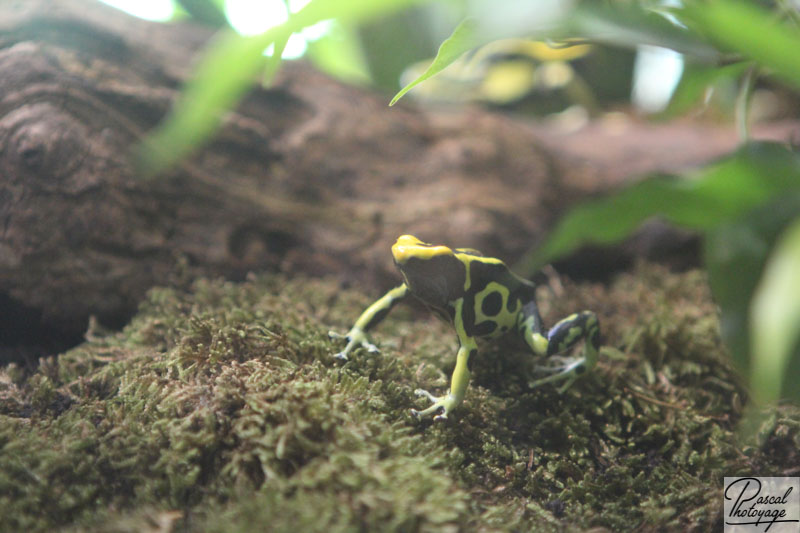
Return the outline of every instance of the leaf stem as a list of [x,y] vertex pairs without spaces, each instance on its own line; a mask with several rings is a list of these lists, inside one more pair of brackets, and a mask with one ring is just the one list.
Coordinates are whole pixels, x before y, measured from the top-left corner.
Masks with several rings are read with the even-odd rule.
[[740,141],[743,144],[747,142],[750,136],[749,117],[750,104],[752,99],[753,88],[758,74],[758,68],[754,62],[746,71],[743,77],[736,100],[735,109],[735,114],[737,130]]

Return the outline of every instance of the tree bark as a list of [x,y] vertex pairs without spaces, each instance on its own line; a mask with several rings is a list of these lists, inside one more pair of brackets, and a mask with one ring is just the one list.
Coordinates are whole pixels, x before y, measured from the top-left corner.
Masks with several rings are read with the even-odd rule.
[[589,131],[562,137],[546,129],[475,109],[433,113],[405,104],[387,108],[387,96],[341,84],[298,62],[285,65],[272,88],[255,88],[235,111],[228,113],[218,134],[176,169],[153,180],[138,175],[130,150],[164,117],[176,99],[198,53],[211,36],[209,30],[187,24],[157,24],[134,19],[109,7],[79,0],[4,2],[0,8],[0,326],[5,360],[17,357],[12,345],[38,343],[38,353],[80,338],[91,314],[112,327],[124,324],[149,286],[171,282],[181,272],[239,278],[249,271],[276,270],[314,275],[333,274],[353,283],[383,285],[395,278],[388,248],[398,234],[411,233],[428,240],[475,248],[511,260],[532,247],[573,202],[615,186],[644,171],[676,169],[708,160],[734,147],[735,137],[723,129],[704,136],[703,148],[679,135],[697,128],[680,126],[641,158],[626,158],[644,126],[633,124],[623,137]]

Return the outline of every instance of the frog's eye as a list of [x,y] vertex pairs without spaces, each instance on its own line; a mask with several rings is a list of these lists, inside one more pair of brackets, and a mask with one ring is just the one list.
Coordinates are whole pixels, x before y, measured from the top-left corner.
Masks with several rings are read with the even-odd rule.
[[458,248],[454,251],[460,253],[473,256],[483,257],[484,255],[483,253],[478,250],[471,248]]

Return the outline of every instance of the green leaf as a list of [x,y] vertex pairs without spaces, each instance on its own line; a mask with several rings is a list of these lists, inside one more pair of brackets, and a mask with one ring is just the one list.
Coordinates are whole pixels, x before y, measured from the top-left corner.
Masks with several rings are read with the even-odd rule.
[[786,371],[793,359],[796,367],[800,354],[798,343],[800,339],[800,217],[797,217],[781,235],[765,266],[763,276],[752,299],[750,331],[752,360],[751,365],[751,386],[755,399],[764,402],[776,402],[780,396],[781,388],[796,401],[800,401],[800,387],[797,374],[791,374]]
[[220,28],[228,26],[228,22],[221,3],[210,0],[177,0],[177,3],[190,15],[196,20],[209,26],[215,28]]
[[773,69],[776,74],[796,87],[800,87],[800,32],[795,27],[778,22],[773,14],[750,3],[745,3],[729,0],[716,0],[714,1],[690,3],[682,10],[677,11],[682,20],[688,24],[692,30],[724,48],[756,61],[763,66]]
[[614,3],[612,7],[600,4],[583,3],[564,21],[567,37],[576,37],[606,44],[634,48],[643,45],[657,46],[671,49],[683,54],[689,55],[699,61],[714,62],[719,58],[719,54],[713,47],[682,27],[672,22],[657,11],[643,7],[641,3],[635,2],[630,4]]
[[800,193],[795,192],[781,197],[705,233],[704,260],[707,269],[712,293],[721,310],[721,334],[731,353],[734,363],[745,376],[750,373],[750,346],[751,302],[769,254],[781,232],[800,212]]
[[708,88],[728,80],[735,83],[738,78],[743,75],[751,64],[750,62],[739,62],[721,67],[692,64],[686,64],[679,83],[675,90],[668,107],[661,115],[662,119],[680,116],[696,105],[702,100]]
[[284,25],[254,37],[242,37],[232,31],[223,31],[212,44],[197,68],[193,79],[187,84],[181,97],[163,123],[143,141],[138,150],[138,158],[140,169],[146,176],[162,171],[182,158],[196,146],[208,138],[218,125],[223,112],[230,108],[242,97],[267,61],[262,51],[276,40],[288,39],[290,34]]
[[262,85],[269,85],[272,81],[277,73],[282,63],[282,56],[291,35],[288,35],[279,39],[274,42],[272,54],[267,57],[262,74]]
[[222,31],[209,47],[200,62],[193,78],[187,85],[181,98],[165,121],[147,138],[143,141],[137,152],[140,169],[145,175],[151,175],[162,171],[174,164],[211,135],[219,123],[222,114],[237,102],[258,78],[258,73],[268,64],[263,52],[270,44],[286,42],[292,34],[321,21],[334,18],[345,23],[356,23],[395,11],[427,0],[382,0],[378,2],[370,0],[313,0],[284,23],[256,36],[242,37],[230,31]]
[[460,23],[449,37],[440,46],[436,56],[429,67],[424,73],[401,89],[393,98],[389,105],[392,106],[404,95],[410,90],[417,85],[437,74],[451,64],[464,53],[484,43],[478,38],[476,29],[478,25],[477,19],[467,18]]
[[342,23],[348,23],[352,24],[369,20],[377,17],[384,16],[413,5],[431,1],[429,0],[313,0],[295,15],[302,28],[323,20],[335,19]]
[[720,225],[765,202],[779,193],[800,187],[800,156],[775,143],[754,143],[745,146],[729,158],[709,166],[692,176],[680,178],[662,176],[644,180],[607,197],[577,207],[562,219],[539,249],[526,256],[519,264],[520,272],[530,275],[547,263],[586,244],[607,244],[619,241],[632,233],[644,221],[657,215],[677,225],[693,229],[707,230]]
[[354,84],[365,85],[370,81],[370,74],[357,32],[351,27],[334,23],[328,33],[315,41],[308,43],[308,49],[306,55],[314,64],[319,69],[341,80]]

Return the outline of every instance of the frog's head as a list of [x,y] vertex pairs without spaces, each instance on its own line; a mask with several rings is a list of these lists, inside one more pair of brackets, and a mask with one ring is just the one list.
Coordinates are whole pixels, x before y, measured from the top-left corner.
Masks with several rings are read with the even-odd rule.
[[401,272],[410,291],[425,302],[435,307],[444,308],[448,302],[454,301],[463,293],[466,276],[466,267],[453,250],[443,245],[433,245],[422,241],[411,235],[401,235],[392,247],[392,252],[395,263]]

